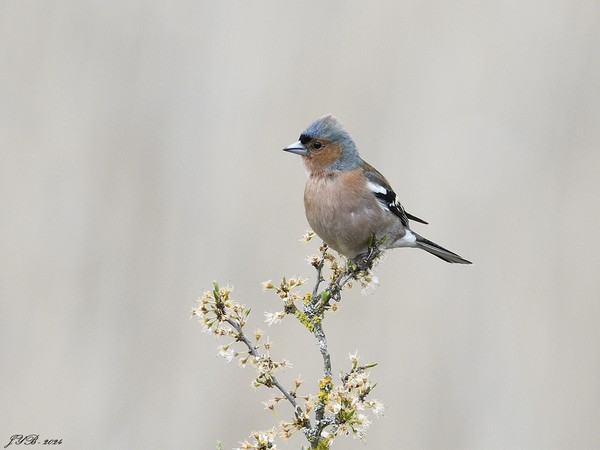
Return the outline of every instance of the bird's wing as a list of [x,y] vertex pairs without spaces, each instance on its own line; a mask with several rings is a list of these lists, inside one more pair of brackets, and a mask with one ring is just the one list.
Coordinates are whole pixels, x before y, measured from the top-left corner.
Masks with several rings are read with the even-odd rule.
[[404,207],[399,202],[395,193],[383,175],[374,168],[365,162],[363,165],[363,173],[368,181],[368,186],[383,206],[397,216],[405,227],[409,226],[408,219],[413,220],[427,225],[427,222],[405,211]]
[[411,220],[424,224],[428,224],[429,223],[424,220],[419,218],[407,212],[406,213],[407,217]]

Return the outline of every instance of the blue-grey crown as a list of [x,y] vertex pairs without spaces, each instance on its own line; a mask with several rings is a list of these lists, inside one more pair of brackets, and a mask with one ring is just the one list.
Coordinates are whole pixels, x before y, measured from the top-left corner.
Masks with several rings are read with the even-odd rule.
[[304,137],[327,140],[340,145],[342,149],[342,157],[337,160],[328,167],[331,169],[345,170],[357,167],[360,165],[361,160],[354,142],[351,136],[347,131],[343,129],[342,123],[335,117],[329,114],[318,119],[308,126],[300,138]]

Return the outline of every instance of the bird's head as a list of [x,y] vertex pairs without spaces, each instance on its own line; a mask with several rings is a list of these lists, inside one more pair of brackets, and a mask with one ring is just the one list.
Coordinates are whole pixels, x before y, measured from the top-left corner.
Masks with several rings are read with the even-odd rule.
[[328,114],[316,120],[304,130],[297,141],[282,150],[301,155],[309,172],[314,172],[330,170],[350,170],[359,166],[361,161],[355,144],[349,133],[343,129],[341,122],[334,116]]

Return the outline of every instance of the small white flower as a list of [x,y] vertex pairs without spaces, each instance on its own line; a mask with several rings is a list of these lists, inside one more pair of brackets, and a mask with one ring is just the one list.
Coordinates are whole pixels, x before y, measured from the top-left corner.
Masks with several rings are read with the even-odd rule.
[[275,408],[276,404],[276,403],[275,399],[272,398],[268,400],[263,402],[265,409],[269,409],[272,410]]
[[362,414],[358,414],[358,417],[357,417],[359,425],[357,427],[357,431],[363,435],[364,437],[364,434],[368,428],[372,423],[372,422],[367,416]]
[[270,326],[274,324],[280,323],[285,316],[285,312],[266,312],[264,313],[265,317],[265,322]]
[[274,289],[275,287],[272,282],[272,280],[268,280],[261,283],[263,290]]
[[361,293],[365,296],[373,294],[375,290],[379,285],[379,278],[369,273],[364,278],[360,280],[362,287]]
[[229,348],[221,347],[219,350],[219,355],[223,357],[224,357],[227,362],[231,362],[236,355],[236,353],[233,349]]
[[372,400],[371,403],[371,409],[373,413],[376,417],[382,417],[385,410],[385,406],[382,403],[377,400]]
[[322,263],[322,259],[320,255],[309,255],[306,260],[310,265],[315,267]]
[[321,433],[321,437],[326,438],[326,439],[330,438],[332,434],[329,432],[325,430],[324,429]]
[[329,404],[332,413],[336,414],[340,411],[342,407],[340,403],[336,401],[330,402],[330,406]]
[[310,241],[315,235],[315,232],[311,230],[307,230],[307,231],[302,237],[298,239],[301,242],[306,243]]

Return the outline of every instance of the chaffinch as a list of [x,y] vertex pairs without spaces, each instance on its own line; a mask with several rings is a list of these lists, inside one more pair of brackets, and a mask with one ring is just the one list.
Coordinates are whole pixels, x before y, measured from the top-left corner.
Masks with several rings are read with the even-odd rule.
[[326,115],[313,122],[300,136],[298,141],[282,150],[301,155],[308,173],[308,180],[305,187],[304,198],[306,217],[311,227],[320,238],[339,253],[351,258],[366,252],[373,237],[378,240],[385,237],[379,248],[385,249],[403,247],[411,247],[423,249],[449,263],[472,264],[468,260],[424,238],[410,229],[409,220],[427,224],[425,221],[405,211],[385,177],[360,157],[356,145],[348,132],[344,130],[339,120],[331,115]]

